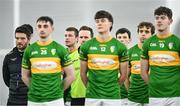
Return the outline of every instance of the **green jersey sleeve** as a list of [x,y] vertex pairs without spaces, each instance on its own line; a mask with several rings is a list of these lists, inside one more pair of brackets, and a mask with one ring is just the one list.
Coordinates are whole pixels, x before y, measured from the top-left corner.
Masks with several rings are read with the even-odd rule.
[[148,60],[149,58],[148,54],[149,40],[146,40],[143,45],[142,47],[141,54],[141,58],[144,59]]
[[72,61],[67,50],[68,49],[66,49],[62,46],[59,47],[62,48],[58,50],[59,52],[59,56],[61,60],[61,63],[62,67],[65,67],[73,63],[72,62]]
[[122,45],[119,41],[118,48],[119,46],[119,52],[120,62],[123,62],[128,61],[128,57],[127,48],[123,43]]
[[80,60],[82,60],[86,61],[88,58],[87,54],[88,48],[88,46],[86,45],[88,45],[86,41],[85,44],[81,45],[80,50]]
[[178,48],[178,52],[180,55],[180,38],[178,37],[177,36]]
[[22,67],[26,69],[30,69],[31,68],[30,59],[30,46],[26,48],[24,53],[23,56],[22,63]]
[[128,63],[128,68],[132,68],[130,67],[132,66],[130,61],[131,61],[132,48],[130,48],[127,53],[128,55],[129,60]]

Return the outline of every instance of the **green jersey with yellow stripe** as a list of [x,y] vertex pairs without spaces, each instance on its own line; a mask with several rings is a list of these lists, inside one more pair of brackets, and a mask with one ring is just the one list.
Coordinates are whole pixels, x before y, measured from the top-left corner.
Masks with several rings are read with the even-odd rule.
[[31,71],[31,77],[28,94],[28,99],[29,101],[38,102],[46,102],[54,100],[61,98],[63,98],[63,90],[64,92],[63,86],[63,82],[61,77],[62,69],[62,68],[71,64],[72,62],[70,58],[67,50],[62,46],[56,42],[54,41],[53,41],[46,45],[41,45],[37,42],[36,42],[31,45],[25,50],[22,63],[22,67]]
[[147,83],[146,85],[140,74],[140,58],[141,50],[138,46],[136,43],[136,45],[129,49],[129,60],[131,72],[130,83],[128,91],[128,99],[131,101],[139,103],[148,103],[148,88]]
[[176,36],[172,34],[168,36],[163,38],[159,36],[155,35],[150,38],[144,43],[143,47],[142,56],[141,55],[142,59],[150,60],[149,61],[150,68],[149,83],[149,90],[150,97],[180,97],[180,39]]
[[118,79],[118,77],[120,62],[124,62],[128,60],[127,52],[127,48],[115,38],[110,38],[110,39],[106,41],[102,41],[100,40],[96,37],[97,38],[92,38],[92,39],[86,42],[81,46],[80,53],[80,59],[84,61],[87,61],[88,67],[88,81],[86,93],[86,98],[106,99],[119,99],[120,97],[120,89]]

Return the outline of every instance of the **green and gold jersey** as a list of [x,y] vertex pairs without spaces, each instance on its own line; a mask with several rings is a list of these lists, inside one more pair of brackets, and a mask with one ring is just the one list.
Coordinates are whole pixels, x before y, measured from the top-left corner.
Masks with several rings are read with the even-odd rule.
[[22,67],[31,71],[31,79],[29,87],[28,95],[28,99],[29,101],[38,102],[45,102],[57,99],[63,97],[63,90],[64,92],[63,86],[63,82],[61,77],[62,69],[62,68],[67,66],[71,64],[72,62],[70,58],[67,50],[62,46],[56,42],[54,41],[53,41],[46,45],[41,45],[37,42],[36,42],[31,45],[25,50],[22,63]]
[[148,103],[149,98],[148,93],[148,85],[146,84],[145,83],[140,74],[141,73],[140,70],[140,64],[141,50],[138,46],[137,43],[136,45],[131,48],[130,48],[129,52],[128,56],[129,54],[129,61],[131,72],[130,83],[128,91],[128,99],[131,101],[139,103]]
[[97,38],[92,38],[92,39],[86,42],[81,46],[80,51],[80,59],[84,61],[87,61],[88,65],[88,81],[86,93],[86,98],[106,99],[119,99],[120,97],[120,89],[118,79],[118,77],[120,62],[124,62],[128,60],[127,52],[127,48],[115,38],[110,38],[110,39],[106,41],[102,41],[100,40],[96,37]]
[[[119,98],[123,99],[127,99],[128,97],[128,93],[127,89],[123,83],[121,86],[120,84],[120,93],[121,97]],[[127,49],[127,55],[128,53],[129,49],[128,51]]]
[[80,62],[78,50],[76,50],[72,52],[71,51],[70,56],[73,62],[73,64],[75,71],[75,80],[71,85],[71,97],[74,98],[85,98],[86,90],[86,88],[83,83],[80,76]]
[[119,98],[124,99],[128,97],[128,93],[126,88],[124,84],[123,84],[121,85],[120,86],[120,93],[121,97]]
[[153,36],[146,41],[145,42],[143,46],[143,49],[141,58],[144,59],[149,60],[150,67],[149,86],[149,90],[150,97],[180,97],[180,39],[176,36],[172,34],[165,38],[161,38],[160,36],[156,36],[158,35]]

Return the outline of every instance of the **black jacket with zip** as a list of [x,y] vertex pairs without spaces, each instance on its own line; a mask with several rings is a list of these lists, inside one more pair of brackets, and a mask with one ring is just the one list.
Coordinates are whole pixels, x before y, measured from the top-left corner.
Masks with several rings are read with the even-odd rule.
[[21,78],[21,65],[23,54],[23,52],[19,52],[16,46],[15,48],[6,55],[3,62],[3,79],[5,83],[9,89],[9,94],[8,103],[6,104],[15,105],[27,105],[27,95],[28,89],[26,85],[24,83]]

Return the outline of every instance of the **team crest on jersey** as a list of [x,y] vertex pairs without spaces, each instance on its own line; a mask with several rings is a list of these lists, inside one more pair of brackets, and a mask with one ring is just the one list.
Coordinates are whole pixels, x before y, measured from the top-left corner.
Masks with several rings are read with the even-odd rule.
[[104,52],[106,51],[106,47],[100,47],[100,50]]
[[54,55],[56,54],[56,49],[51,49],[51,54]]
[[159,46],[162,48],[164,48],[164,43],[159,43]]
[[168,45],[169,49],[172,49],[173,47],[173,43],[171,41]]
[[115,50],[115,46],[111,46],[110,49],[111,52],[113,53]]

